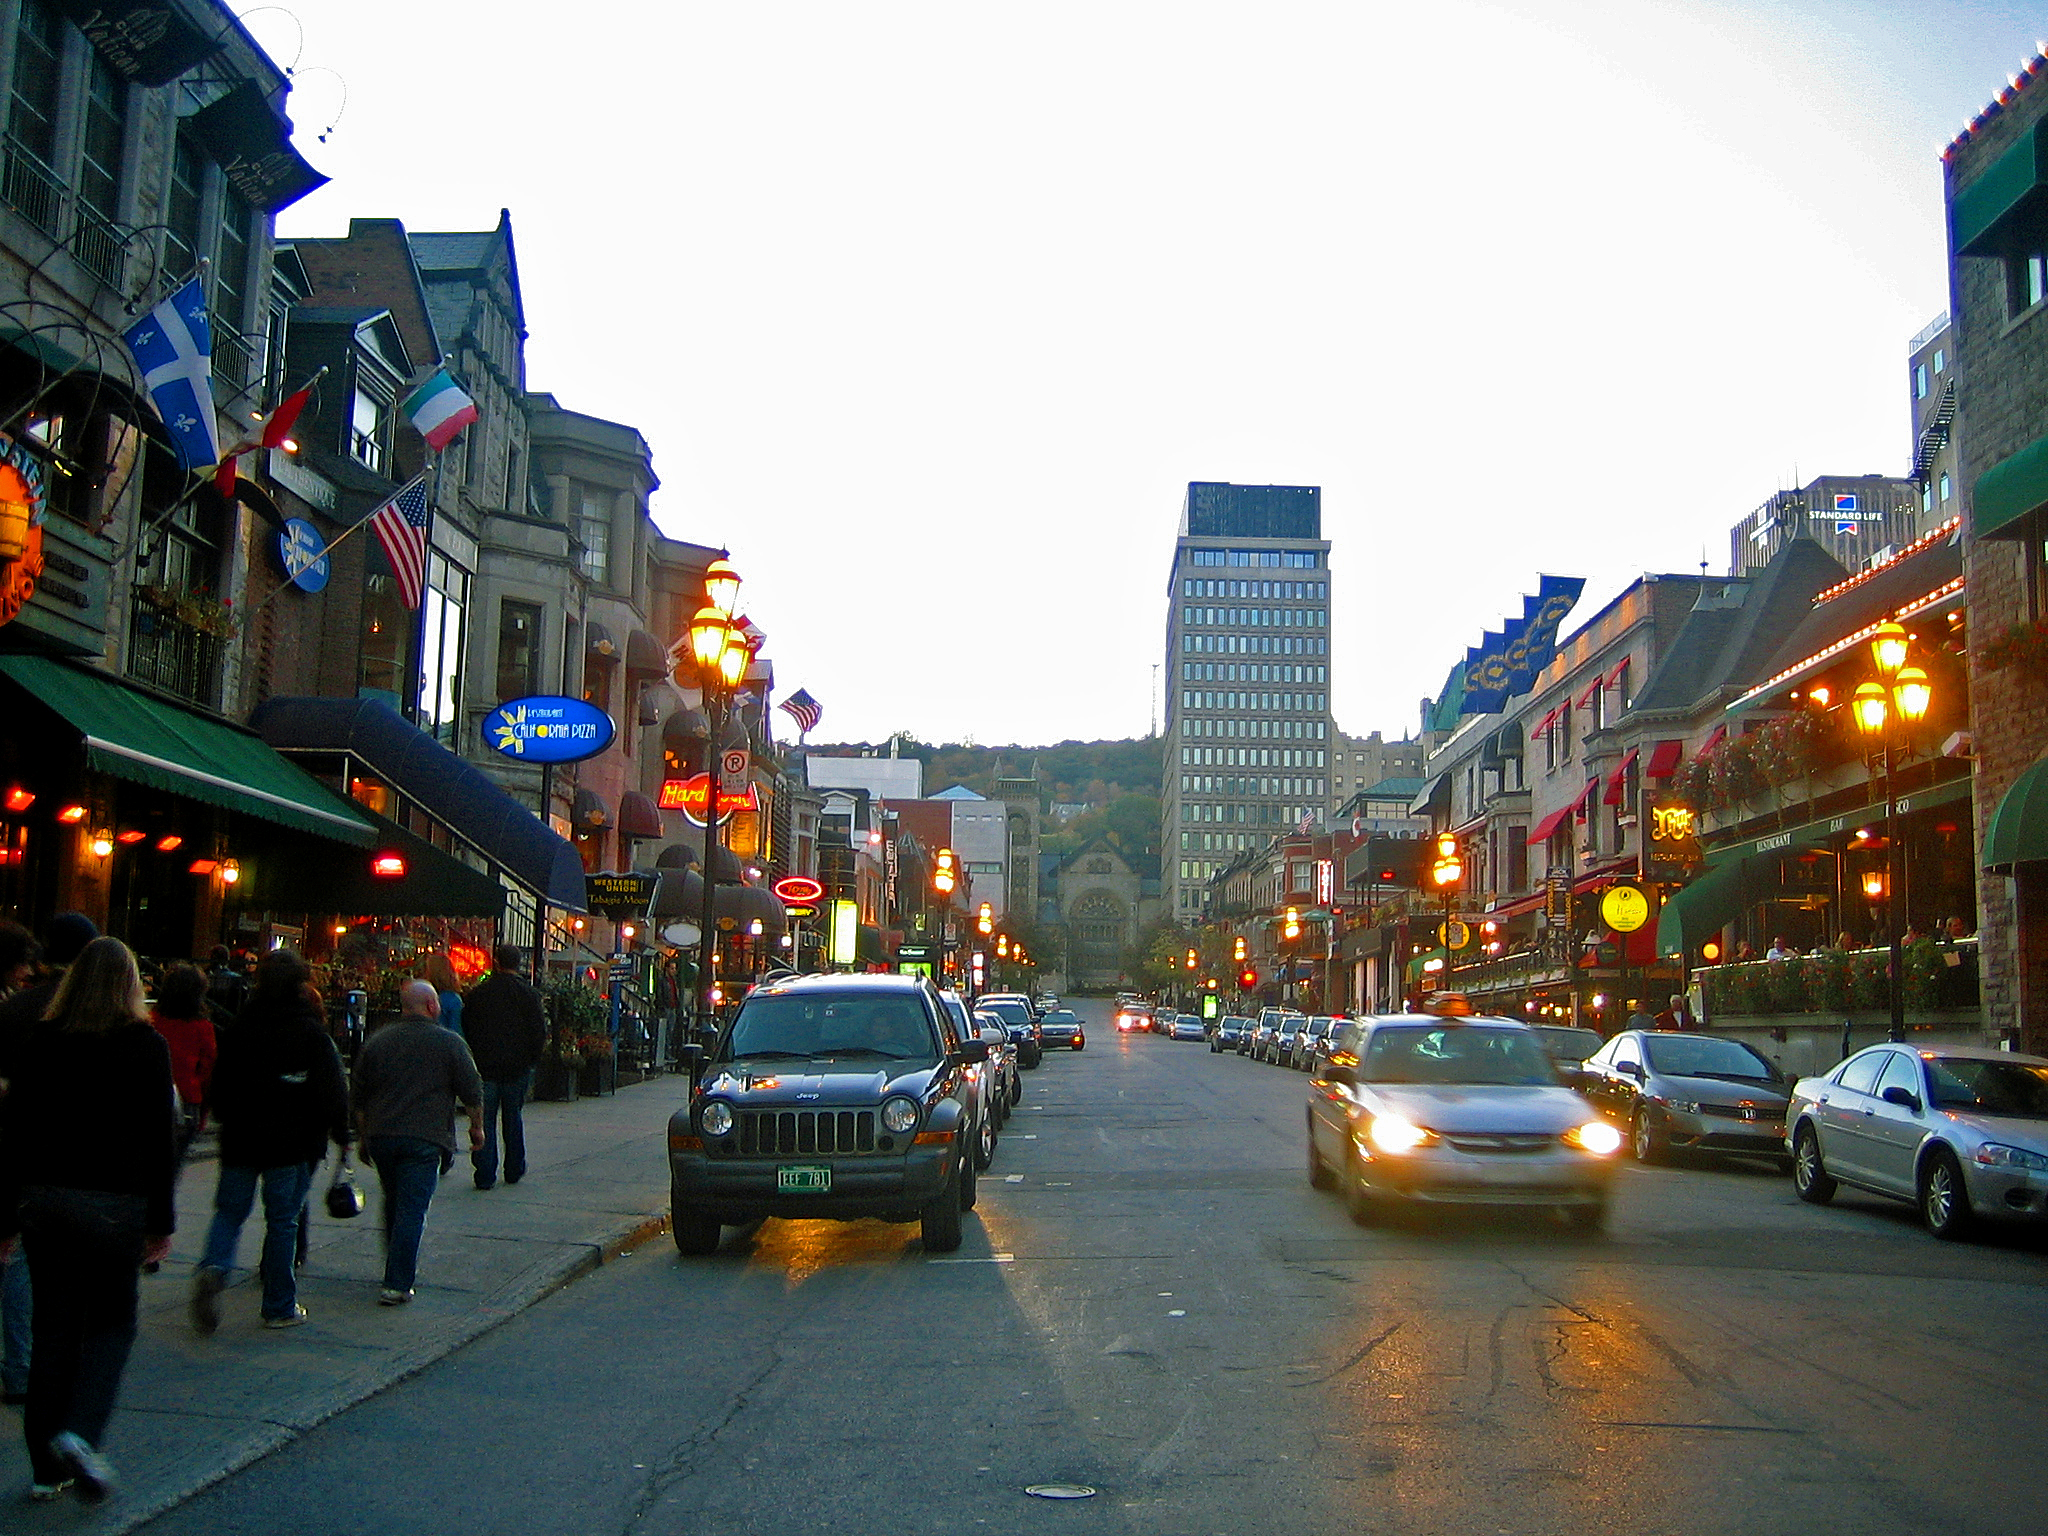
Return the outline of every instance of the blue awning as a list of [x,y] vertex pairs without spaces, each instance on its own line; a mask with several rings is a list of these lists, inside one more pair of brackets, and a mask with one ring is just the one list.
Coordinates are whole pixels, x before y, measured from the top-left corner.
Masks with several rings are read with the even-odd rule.
[[387,705],[372,699],[280,697],[268,700],[255,711],[250,724],[271,746],[286,753],[348,753],[402,794],[415,801],[498,866],[511,880],[557,907],[584,912],[584,870],[575,849],[481,771],[414,726]]

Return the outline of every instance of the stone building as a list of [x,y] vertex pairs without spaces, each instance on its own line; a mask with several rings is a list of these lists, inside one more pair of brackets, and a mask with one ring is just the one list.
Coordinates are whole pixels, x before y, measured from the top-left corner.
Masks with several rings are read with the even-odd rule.
[[1126,856],[1105,838],[1095,838],[1057,863],[1054,874],[1058,916],[1066,931],[1066,986],[1077,991],[1113,988],[1127,981],[1123,960],[1142,932],[1165,911],[1156,871],[1146,871],[1143,861]]

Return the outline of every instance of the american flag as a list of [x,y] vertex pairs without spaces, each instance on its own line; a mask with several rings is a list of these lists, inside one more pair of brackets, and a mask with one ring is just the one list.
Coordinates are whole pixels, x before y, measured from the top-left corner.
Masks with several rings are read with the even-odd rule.
[[798,724],[800,733],[807,733],[816,727],[822,716],[822,707],[804,690],[800,689],[783,701],[778,707],[790,715]]
[[423,475],[403,488],[371,515],[369,522],[390,563],[398,583],[401,600],[408,609],[417,609],[422,599],[427,557],[429,513],[428,499]]

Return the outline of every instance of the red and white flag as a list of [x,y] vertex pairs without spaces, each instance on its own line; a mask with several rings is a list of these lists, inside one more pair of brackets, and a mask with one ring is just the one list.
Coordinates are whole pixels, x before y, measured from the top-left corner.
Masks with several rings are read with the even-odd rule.
[[419,608],[425,582],[428,542],[429,506],[424,477],[412,481],[371,514],[369,523],[390,563],[398,583],[400,599],[407,609]]

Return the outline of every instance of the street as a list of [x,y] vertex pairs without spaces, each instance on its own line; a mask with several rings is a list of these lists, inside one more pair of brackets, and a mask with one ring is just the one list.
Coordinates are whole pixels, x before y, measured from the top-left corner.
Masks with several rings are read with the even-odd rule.
[[[1156,1036],[1116,1037],[1104,1002],[1080,1001],[1092,1043],[1031,1073],[957,1256],[927,1259],[911,1226],[768,1223],[753,1233],[730,1230],[717,1258],[680,1261],[665,1238],[643,1247],[144,1528],[152,1533],[646,1533],[862,1530],[1168,1533],[2029,1532],[2042,1526],[2028,1490],[2048,1469],[2041,1440],[2044,1243],[2023,1235],[1945,1246],[1921,1232],[1910,1209],[1845,1195],[1829,1210],[1804,1206],[1766,1165],[1623,1169],[1608,1235],[1576,1238],[1548,1217],[1470,1218],[1362,1231],[1302,1173],[1304,1076]],[[1096,1497],[1056,1503],[1023,1492],[1041,1483],[1084,1483]]]

